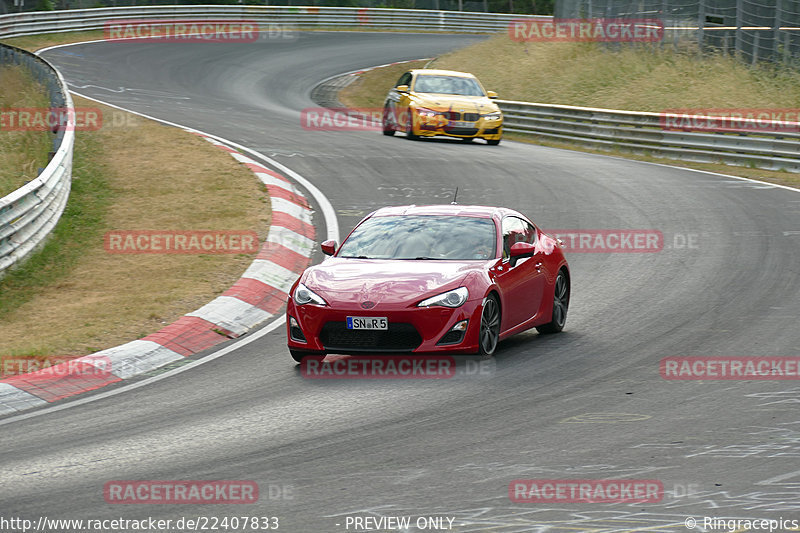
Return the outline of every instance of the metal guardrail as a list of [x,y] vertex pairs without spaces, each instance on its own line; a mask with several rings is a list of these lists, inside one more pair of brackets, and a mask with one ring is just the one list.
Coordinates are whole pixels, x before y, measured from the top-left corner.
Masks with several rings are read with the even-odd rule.
[[662,114],[497,100],[504,115],[504,131],[532,135],[551,141],[563,141],[596,149],[611,150],[618,149],[646,155],[699,162],[728,164],[794,172],[800,172],[800,130],[783,132],[721,131],[669,131],[662,126]]
[[303,29],[333,27],[419,31],[438,31],[472,33],[489,33],[506,31],[511,21],[528,18],[549,20],[553,17],[494,13],[444,11],[409,9],[333,7],[254,6],[205,5],[201,6],[147,6],[104,8],[62,11],[18,13],[0,16],[0,37],[13,37],[48,32],[59,32],[104,29],[106,23],[121,20],[145,21],[149,19],[164,20],[248,20],[264,26],[274,24],[290,29]]
[[[37,247],[54,228],[66,205],[70,190],[74,137],[74,117],[70,117],[67,123],[57,130],[53,140],[53,154],[48,164],[35,179],[0,200],[0,277],[12,265],[22,260]],[[34,54],[8,46],[0,44],[0,65],[15,64],[24,66],[48,89],[51,107],[73,109],[73,104],[65,83],[60,74],[48,63]]]

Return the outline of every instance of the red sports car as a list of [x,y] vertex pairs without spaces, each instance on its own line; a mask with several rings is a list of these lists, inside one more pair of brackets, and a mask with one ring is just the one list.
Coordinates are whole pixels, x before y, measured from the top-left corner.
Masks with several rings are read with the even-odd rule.
[[556,333],[564,328],[570,296],[570,272],[559,241],[539,229],[523,215],[507,208],[453,205],[412,206],[382,208],[369,215],[357,225],[338,249],[335,241],[322,242],[322,251],[331,257],[305,271],[290,290],[287,311],[288,347],[295,362],[307,355],[385,353],[464,353],[491,356],[502,339],[535,326],[540,333]]

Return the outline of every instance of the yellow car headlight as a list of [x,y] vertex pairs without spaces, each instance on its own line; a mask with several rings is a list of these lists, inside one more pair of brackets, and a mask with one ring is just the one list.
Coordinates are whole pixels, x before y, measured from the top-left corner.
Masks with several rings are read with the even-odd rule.
[[417,108],[417,112],[420,117],[424,117],[433,118],[440,114],[439,113],[433,110],[425,108]]

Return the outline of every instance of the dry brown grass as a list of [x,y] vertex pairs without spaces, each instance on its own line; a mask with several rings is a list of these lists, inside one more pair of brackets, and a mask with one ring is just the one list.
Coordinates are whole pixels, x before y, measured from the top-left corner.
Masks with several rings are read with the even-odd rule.
[[[48,154],[52,147],[52,135],[47,131],[17,131],[6,129],[0,124],[0,197],[4,196],[38,176],[38,168],[44,168],[49,161]],[[34,108],[43,109],[49,107],[49,100],[44,86],[35,81],[29,72],[21,66],[0,66],[0,110],[5,109]]]
[[657,112],[670,108],[796,108],[800,103],[800,73],[751,68],[731,57],[717,55],[700,56],[690,49],[677,52],[670,46],[641,45],[613,50],[595,43],[519,43],[511,41],[506,35],[497,35],[488,40],[444,55],[433,62],[430,67],[470,71],[477,75],[488,89],[497,91],[502,99],[547,103]]
[[[359,76],[358,80],[339,93],[342,104],[353,107],[381,107],[388,90],[405,70],[425,67],[473,72],[488,89],[497,91],[502,99],[558,104],[657,112],[668,108],[800,108],[800,73],[752,69],[730,57],[700,57],[688,50],[679,53],[670,48],[636,47],[612,51],[592,43],[515,43],[503,34],[442,56],[430,62],[424,61],[375,69]],[[800,186],[800,174],[765,170],[720,164],[685,162],[630,154],[616,150],[612,155],[750,178],[795,187]],[[572,144],[540,140],[534,137],[506,133],[507,138],[561,148],[604,154],[610,152],[582,148]]]
[[[78,133],[91,137],[92,153],[82,153],[83,160],[94,170],[101,169],[107,181],[111,200],[97,236],[83,250],[69,274],[48,286],[22,289],[34,292],[22,304],[0,318],[0,354],[6,357],[24,355],[80,355],[106,348],[147,335],[211,300],[232,285],[252,260],[253,255],[117,255],[105,253],[102,236],[108,230],[154,229],[159,230],[201,230],[208,229],[255,230],[262,240],[268,231],[269,198],[251,171],[205,140],[177,129],[130,115],[127,128],[105,126],[100,131]],[[76,106],[101,107],[105,117],[119,112],[76,97]]]

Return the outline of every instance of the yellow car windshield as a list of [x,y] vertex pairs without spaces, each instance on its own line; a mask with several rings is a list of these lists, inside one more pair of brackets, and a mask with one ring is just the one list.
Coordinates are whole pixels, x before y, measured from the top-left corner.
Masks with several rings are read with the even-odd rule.
[[414,92],[425,93],[430,93],[447,94],[471,96],[486,96],[478,83],[475,79],[455,76],[427,75],[418,77],[413,88]]

